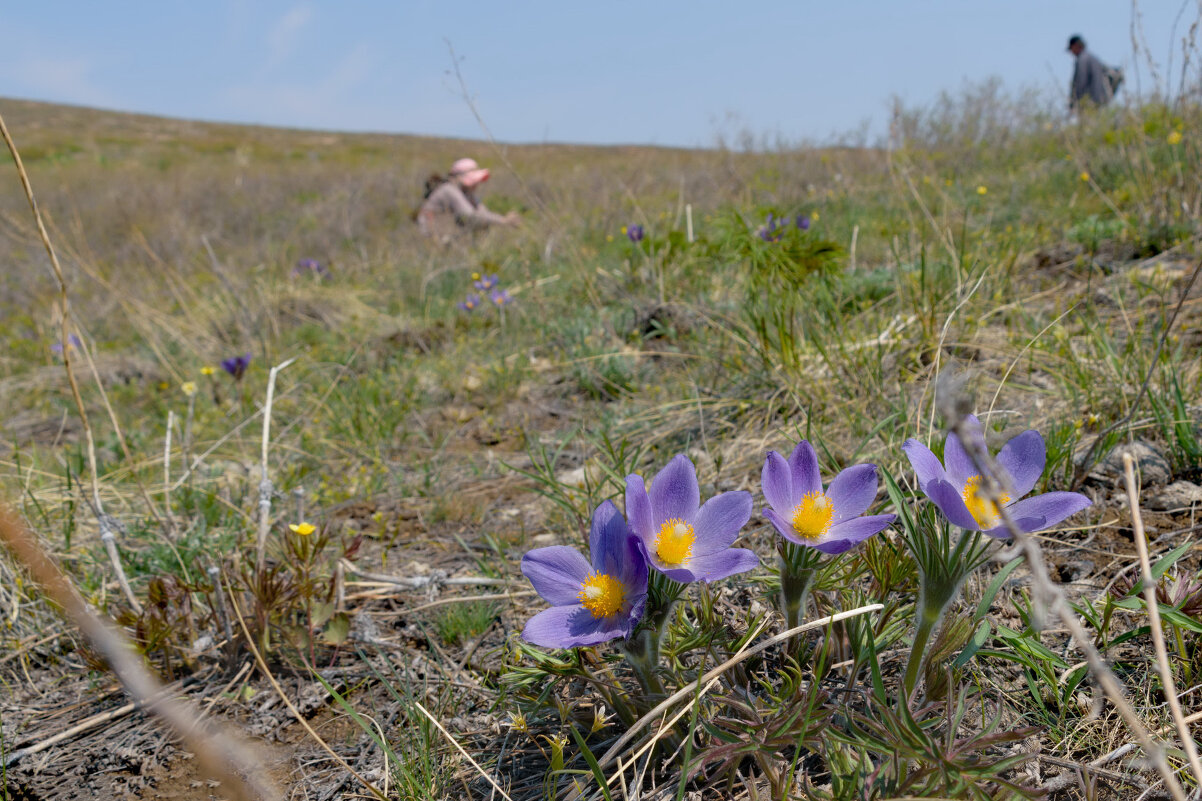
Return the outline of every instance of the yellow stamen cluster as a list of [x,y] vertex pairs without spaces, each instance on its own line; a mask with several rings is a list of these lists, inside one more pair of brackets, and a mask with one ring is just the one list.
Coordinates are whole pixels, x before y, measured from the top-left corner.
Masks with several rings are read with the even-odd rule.
[[654,546],[656,555],[660,561],[667,565],[683,565],[691,555],[691,550],[696,537],[692,526],[679,518],[671,518],[662,525],[655,539]]
[[834,512],[833,506],[828,497],[822,492],[807,493],[793,510],[791,516],[791,524],[798,537],[808,540],[817,540],[828,532],[832,524]]
[[[981,475],[975,475],[967,480],[962,492],[962,497],[969,512],[980,527],[984,530],[991,530],[1001,524],[1000,512],[996,503],[983,497],[980,493]],[[1000,496],[1000,505],[1006,505],[1010,497],[1003,492]]]
[[617,579],[607,574],[594,574],[585,580],[578,595],[581,605],[591,613],[594,618],[608,617],[617,613],[621,608],[625,599],[625,589],[623,584]]

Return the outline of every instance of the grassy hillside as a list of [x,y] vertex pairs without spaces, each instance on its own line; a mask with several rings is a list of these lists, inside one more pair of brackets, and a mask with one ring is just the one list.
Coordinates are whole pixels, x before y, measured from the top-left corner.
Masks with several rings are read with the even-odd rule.
[[[578,784],[590,799],[638,784],[647,798],[892,798],[1130,798],[1161,780],[1140,751],[1114,751],[1135,738],[1097,684],[1039,579],[1046,569],[1119,679],[1143,727],[1157,735],[1187,792],[1201,782],[1175,734],[1137,576],[1132,503],[1118,486],[1121,450],[1135,448],[1173,684],[1187,712],[1200,706],[1202,414],[1199,409],[1202,286],[1194,283],[1202,194],[1198,109],[1146,105],[1067,123],[1028,108],[991,116],[963,108],[901,114],[889,151],[842,148],[745,152],[484,143],[194,123],[0,99],[65,274],[70,305],[67,352],[80,383],[86,427],[68,386],[58,286],[10,158],[0,199],[1,481],[11,502],[95,607],[121,622],[155,672],[260,743],[275,780],[323,798],[362,789],[276,702],[267,667],[341,756],[391,798],[489,797],[494,779],[514,799],[562,797]],[[530,549],[564,544],[588,553],[589,519],[610,498],[630,517],[626,475],[653,476],[681,452],[695,465],[701,495],[748,490],[755,508],[737,543],[760,557],[756,570],[682,589],[653,574],[642,638],[568,650],[535,648],[519,636],[530,616],[546,608],[518,567]],[[980,420],[991,452],[1027,428],[1041,432],[1047,455],[1033,492],[1081,492],[1092,505],[1038,534],[1039,568],[1003,539],[973,536],[941,521],[901,447],[915,437],[944,459],[945,398],[958,394]],[[97,659],[13,562],[3,562],[4,751],[26,748],[126,699]],[[211,797],[188,759],[137,712],[68,741],[7,768],[10,797],[64,798],[60,775],[74,776],[97,797]],[[814,446],[826,485],[843,468],[870,461],[881,478],[870,513],[899,515],[889,529],[836,556],[786,542],[765,518],[761,474],[768,450],[788,455],[803,438]],[[427,176],[468,154],[494,170],[482,194],[491,209],[522,213],[521,228],[462,234],[446,245],[421,237],[411,219]],[[700,695],[698,677],[789,626],[875,603],[880,608],[785,639],[737,662]],[[690,687],[682,715],[640,754],[659,725],[635,725],[664,696]],[[604,790],[594,762],[614,745],[638,765]],[[99,534],[110,517],[132,598],[123,593]],[[266,476],[260,467],[269,368],[281,364],[273,391]],[[511,299],[499,306],[472,285],[494,274]],[[235,379],[221,361],[249,354],[249,367]]]

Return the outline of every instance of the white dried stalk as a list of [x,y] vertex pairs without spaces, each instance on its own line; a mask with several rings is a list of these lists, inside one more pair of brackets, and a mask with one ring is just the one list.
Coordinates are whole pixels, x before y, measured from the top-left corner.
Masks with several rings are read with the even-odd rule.
[[296,360],[290,359],[280,364],[272,367],[269,373],[263,417],[261,452],[261,473],[259,487],[259,517],[257,541],[257,570],[261,573],[264,568],[267,541],[270,528],[270,521],[273,487],[268,475],[268,463],[270,440],[270,428],[275,385],[277,374]]

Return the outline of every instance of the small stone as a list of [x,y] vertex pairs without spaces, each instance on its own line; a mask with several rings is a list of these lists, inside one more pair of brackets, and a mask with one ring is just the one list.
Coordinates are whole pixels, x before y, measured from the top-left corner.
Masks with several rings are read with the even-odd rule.
[[556,543],[556,535],[549,533],[535,535],[531,539],[531,544],[538,547],[543,547],[553,545]]
[[1133,459],[1140,485],[1144,487],[1165,485],[1170,481],[1171,469],[1167,460],[1159,450],[1145,440],[1138,440],[1130,445],[1122,444],[1114,448],[1106,458],[1094,467],[1093,475],[1104,480],[1120,480],[1124,474],[1123,453],[1130,453]]
[[1144,504],[1149,510],[1158,511],[1166,511],[1188,509],[1196,504],[1202,504],[1202,487],[1190,482],[1182,480],[1171,483],[1158,493],[1152,496]]

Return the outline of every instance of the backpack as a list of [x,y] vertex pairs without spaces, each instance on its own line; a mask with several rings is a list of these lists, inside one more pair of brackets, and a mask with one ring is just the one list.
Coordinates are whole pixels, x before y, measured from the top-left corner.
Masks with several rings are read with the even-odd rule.
[[1125,76],[1122,68],[1118,67],[1104,66],[1104,73],[1108,83],[1111,97],[1115,95],[1123,83]]

